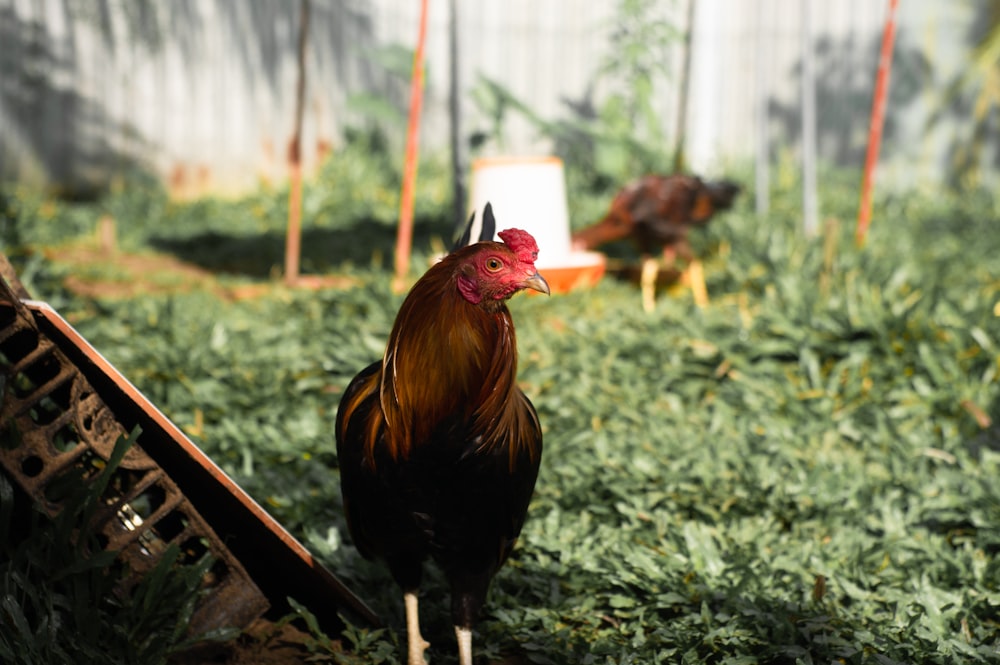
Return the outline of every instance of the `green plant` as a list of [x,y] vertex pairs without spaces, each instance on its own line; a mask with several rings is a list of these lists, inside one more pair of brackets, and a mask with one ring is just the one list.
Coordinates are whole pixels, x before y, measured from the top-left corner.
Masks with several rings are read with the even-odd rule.
[[[509,113],[521,114],[544,137],[552,141],[554,153],[562,157],[568,169],[582,173],[582,183],[603,193],[613,183],[621,183],[644,173],[671,170],[672,157],[662,119],[664,110],[655,103],[671,73],[670,47],[682,34],[666,17],[666,4],[661,0],[620,0],[617,5],[607,56],[600,64],[582,98],[567,103],[568,116],[551,119],[542,117],[499,82],[481,75],[471,93],[473,100],[488,121],[488,127],[474,135],[474,148],[492,139],[502,151],[506,142],[504,126]],[[601,99],[593,99],[595,89],[603,90]]]
[[303,605],[289,596],[288,601],[293,611],[277,621],[276,628],[296,620],[303,622],[309,633],[309,637],[305,642],[305,646],[312,655],[311,660],[315,662],[332,662],[338,665],[396,665],[399,644],[385,628],[369,629],[352,625],[345,617],[341,616],[345,623],[345,631],[334,640],[324,632],[314,614]]
[[982,33],[973,49],[968,63],[952,83],[938,114],[943,116],[946,105],[959,105],[965,112],[966,116],[962,133],[970,132],[953,149],[952,164],[958,183],[975,188],[983,183],[984,152],[990,145],[989,137],[995,129],[993,116],[1000,105],[1000,74],[997,69],[1000,62],[1000,2],[991,0],[976,7],[980,14],[976,29],[982,29]]
[[[119,439],[107,464],[91,481],[76,476],[61,479],[64,509],[51,518],[38,507],[25,507],[26,496],[17,494],[6,474],[0,473],[0,532],[3,544],[0,554],[0,660],[16,665],[44,665],[100,663],[164,664],[168,655],[192,642],[186,632],[202,580],[212,562],[209,556],[191,565],[179,565],[180,552],[176,544],[169,547],[153,569],[130,590],[123,590],[124,571],[116,560],[117,552],[101,550],[99,539],[90,527],[95,512],[102,504],[104,491],[136,433]],[[222,638],[230,634],[221,631],[197,639]]]
[[611,33],[608,54],[600,67],[598,82],[611,86],[612,91],[600,107],[599,118],[606,136],[597,141],[595,160],[599,172],[609,176],[670,170],[670,151],[662,117],[665,110],[654,102],[663,96],[663,88],[669,81],[672,71],[671,46],[683,37],[683,33],[665,17],[668,3],[658,0],[619,0],[616,12],[617,19]]

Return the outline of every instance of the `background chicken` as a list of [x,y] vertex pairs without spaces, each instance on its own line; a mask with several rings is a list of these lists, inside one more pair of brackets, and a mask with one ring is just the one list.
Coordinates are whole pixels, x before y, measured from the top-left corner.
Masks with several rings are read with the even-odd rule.
[[[336,423],[337,447],[347,521],[354,542],[364,557],[384,559],[405,597],[409,665],[422,665],[427,644],[419,630],[417,595],[425,558],[431,558],[441,567],[451,587],[451,611],[462,665],[471,665],[471,629],[484,601],[492,577],[508,557],[522,527],[539,468],[543,437],[534,407],[516,384],[517,355],[513,323],[505,301],[523,288],[549,293],[548,285],[533,266],[539,248],[530,234],[511,228],[498,234],[503,242],[487,241],[456,249],[432,267],[412,288],[397,314],[384,357],[361,371],[351,382],[341,400]],[[493,216],[488,204],[483,217],[492,237]]]
[[704,298],[705,289],[700,264],[696,262],[687,237],[691,227],[706,224],[717,211],[729,209],[740,190],[739,184],[726,180],[710,182],[695,176],[675,174],[671,175],[648,175],[627,185],[618,192],[605,216],[594,224],[577,232],[572,236],[575,249],[592,249],[609,242],[627,238],[633,239],[641,252],[643,261],[641,282],[644,308],[652,310],[658,264],[652,255],[661,250],[665,264],[670,265],[681,259],[691,267],[692,288],[697,299]]

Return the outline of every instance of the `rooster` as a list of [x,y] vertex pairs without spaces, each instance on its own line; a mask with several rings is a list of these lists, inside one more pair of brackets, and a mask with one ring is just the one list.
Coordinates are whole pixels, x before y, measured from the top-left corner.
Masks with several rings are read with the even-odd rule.
[[[418,592],[425,558],[439,564],[451,588],[451,612],[461,665],[472,664],[472,628],[485,599],[492,578],[510,554],[523,525],[539,469],[543,436],[534,406],[516,384],[517,358],[514,325],[505,301],[524,288],[549,294],[549,286],[533,265],[539,251],[533,236],[517,228],[499,232],[502,242],[484,241],[455,249],[426,272],[403,301],[391,331],[384,357],[361,371],[350,383],[341,399],[336,422],[337,449],[347,523],[353,540],[363,557],[383,559],[404,595],[409,665],[423,665],[427,643],[421,635],[418,614]],[[495,222],[489,203],[484,210],[484,237],[491,237]]]
[[606,243],[626,238],[634,239],[642,255],[642,272],[641,283],[644,307],[649,311],[653,306],[653,294],[659,266],[652,254],[662,248],[664,262],[669,265],[680,259],[691,267],[694,294],[700,301],[705,299],[704,282],[687,238],[690,228],[706,224],[717,211],[729,209],[740,190],[740,185],[727,180],[709,182],[695,176],[675,174],[671,175],[648,175],[627,185],[617,193],[606,215],[598,222],[573,234],[574,249],[592,249]]

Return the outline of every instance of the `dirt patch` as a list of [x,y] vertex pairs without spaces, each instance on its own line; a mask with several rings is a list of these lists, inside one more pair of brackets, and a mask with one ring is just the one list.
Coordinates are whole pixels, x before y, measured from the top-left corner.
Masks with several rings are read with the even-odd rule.
[[89,244],[80,244],[45,249],[45,256],[51,261],[68,267],[70,271],[64,282],[69,291],[84,297],[96,299],[128,299],[146,294],[179,293],[206,291],[226,300],[254,299],[278,290],[290,288],[312,290],[353,288],[358,282],[350,277],[339,275],[304,275],[291,285],[278,281],[225,284],[220,282],[216,274],[199,266],[182,261],[171,255],[152,252],[128,253]]
[[309,648],[314,638],[291,624],[278,625],[266,620],[260,620],[255,623],[237,639],[225,643],[204,645],[173,656],[167,661],[172,665],[298,665],[305,662],[333,662],[332,656],[327,650],[326,657],[321,656]]
[[[328,647],[319,647],[312,636],[292,624],[279,625],[264,619],[257,621],[238,638],[230,642],[203,646],[175,655],[168,659],[168,665],[300,665],[304,663],[330,664],[338,662],[362,662],[363,656],[351,655],[341,649],[340,641],[335,641]],[[522,654],[509,654],[498,660],[491,660],[487,665],[529,665],[530,661]],[[339,659],[338,654],[344,654],[347,658]],[[400,659],[406,655],[400,652]]]

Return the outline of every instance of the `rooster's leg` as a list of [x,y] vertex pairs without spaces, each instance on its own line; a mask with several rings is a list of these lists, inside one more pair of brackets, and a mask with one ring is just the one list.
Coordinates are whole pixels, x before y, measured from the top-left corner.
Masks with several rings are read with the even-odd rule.
[[657,259],[649,256],[643,257],[640,282],[643,308],[645,312],[652,312],[655,307],[655,296],[656,284],[659,268]]
[[707,306],[709,301],[701,262],[693,258],[690,262],[685,272],[688,284],[691,289],[694,301],[698,307],[703,307]]
[[408,638],[408,665],[427,665],[423,653],[430,645],[421,635],[419,626],[418,601],[417,593],[413,591],[404,592],[404,600]]
[[456,638],[457,638],[459,654],[459,665],[472,665],[472,631],[468,628],[463,628],[459,626],[455,626]]

